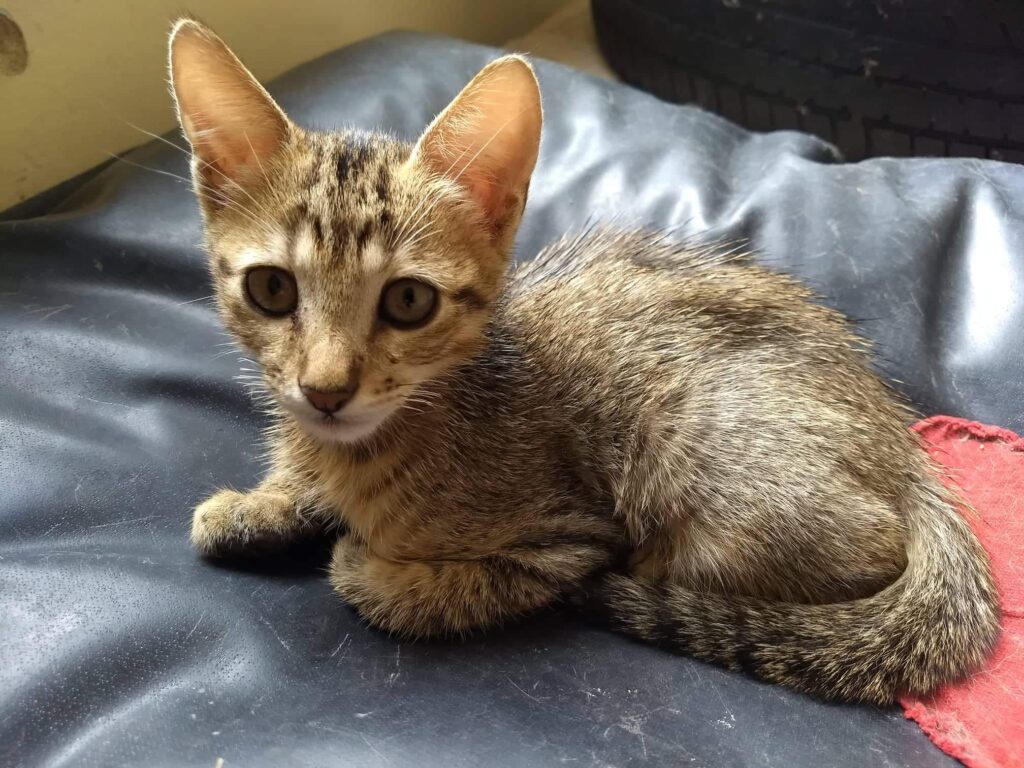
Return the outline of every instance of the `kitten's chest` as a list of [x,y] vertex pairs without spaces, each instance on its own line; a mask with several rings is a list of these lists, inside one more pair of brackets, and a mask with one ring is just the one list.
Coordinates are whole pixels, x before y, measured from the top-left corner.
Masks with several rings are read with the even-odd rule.
[[386,456],[367,461],[354,457],[337,458],[319,462],[313,473],[317,484],[316,491],[327,513],[345,525],[348,530],[370,545],[376,552],[396,555],[413,544],[412,533],[418,526],[415,521],[423,519],[422,494],[416,490],[420,482],[419,472],[400,456]]

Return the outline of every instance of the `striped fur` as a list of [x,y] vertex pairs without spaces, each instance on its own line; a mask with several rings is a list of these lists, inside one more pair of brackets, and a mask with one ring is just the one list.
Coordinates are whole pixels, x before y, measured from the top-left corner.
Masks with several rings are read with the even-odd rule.
[[[222,491],[196,509],[191,537],[201,553],[216,555],[278,544],[317,524],[342,527],[329,572],[335,589],[373,625],[407,637],[470,634],[569,599],[631,635],[822,697],[881,703],[961,677],[980,665],[998,633],[998,606],[986,559],[907,427],[909,414],[869,368],[866,352],[840,315],[818,304],[807,288],[729,251],[678,245],[657,234],[595,229],[556,243],[528,264],[509,270],[509,257],[539,139],[537,86],[522,59],[503,58],[483,71],[413,148],[384,136],[282,129],[268,98],[210,31],[186,21],[176,29],[174,78],[182,120],[196,153],[194,169],[218,299],[225,325],[256,358],[276,424],[269,434],[272,467],[262,484],[248,493]],[[436,285],[441,300],[435,318],[415,331],[384,327],[375,317],[382,285],[405,275]],[[287,318],[262,316],[244,299],[243,270],[262,263],[290,270],[299,284],[300,306]],[[296,380],[342,381],[355,374],[360,388],[335,421],[313,415],[296,394]],[[222,124],[251,123],[262,138],[252,157],[230,132],[206,134],[222,109],[254,110],[248,122],[234,114]],[[221,92],[216,100],[185,92],[210,79],[190,75],[209,58]]]

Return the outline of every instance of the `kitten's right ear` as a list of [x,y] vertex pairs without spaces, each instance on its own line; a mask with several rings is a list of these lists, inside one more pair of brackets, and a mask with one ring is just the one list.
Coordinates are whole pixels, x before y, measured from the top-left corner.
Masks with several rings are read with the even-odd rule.
[[191,19],[182,19],[175,24],[169,39],[170,76],[179,121],[194,153],[193,171],[201,192],[214,193],[214,200],[232,183],[241,186],[258,177],[264,164],[281,149],[288,137],[292,124],[265,90],[219,37],[201,23]]

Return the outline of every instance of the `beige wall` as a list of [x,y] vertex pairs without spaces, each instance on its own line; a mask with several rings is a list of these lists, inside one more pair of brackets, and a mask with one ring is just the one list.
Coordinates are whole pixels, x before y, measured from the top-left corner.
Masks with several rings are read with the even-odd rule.
[[0,78],[0,210],[147,139],[128,122],[160,134],[174,125],[164,77],[165,37],[171,18],[186,7],[222,34],[258,77],[267,78],[351,41],[396,28],[435,32],[495,45],[527,31],[563,4],[564,0],[184,0],[0,0],[0,4],[20,25],[27,41],[30,62],[24,74]]

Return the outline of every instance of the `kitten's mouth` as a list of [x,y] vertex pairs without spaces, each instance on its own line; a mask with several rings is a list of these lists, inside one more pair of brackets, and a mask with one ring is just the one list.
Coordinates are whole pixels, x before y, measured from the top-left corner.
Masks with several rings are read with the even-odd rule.
[[395,411],[400,403],[387,401],[367,402],[356,398],[346,404],[338,411],[332,414],[323,412],[312,407],[296,386],[293,391],[281,392],[277,398],[280,405],[302,431],[321,442],[332,443],[356,443],[370,437]]
[[326,441],[348,443],[357,442],[371,435],[390,415],[392,409],[369,409],[359,412],[349,412],[343,411],[333,414],[295,414],[301,426],[313,436]]
[[342,428],[357,426],[364,423],[369,420],[360,416],[352,417],[351,415],[337,414],[322,414],[314,418],[322,426],[328,428]]

